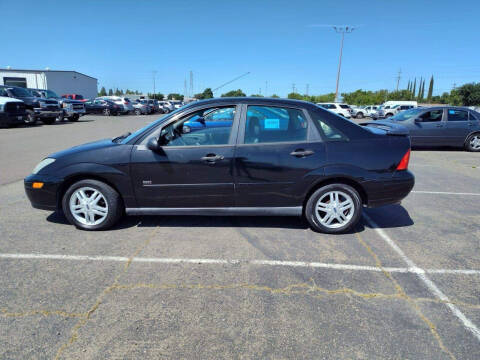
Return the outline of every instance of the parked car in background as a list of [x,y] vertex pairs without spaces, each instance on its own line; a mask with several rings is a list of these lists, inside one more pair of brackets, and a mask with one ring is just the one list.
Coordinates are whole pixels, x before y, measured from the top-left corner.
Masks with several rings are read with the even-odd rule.
[[394,124],[400,124],[409,130],[412,146],[441,146],[462,147],[469,151],[480,152],[480,113],[464,107],[428,107],[424,108],[413,108],[399,113],[387,119],[373,123],[380,128]]
[[[296,100],[252,98],[218,98],[195,102],[133,133],[89,143],[53,154],[41,161],[24,181],[25,191],[33,207],[54,211],[60,207],[70,223],[83,230],[100,230],[113,226],[124,215],[193,215],[197,216],[236,215],[304,216],[314,230],[329,233],[340,233],[352,229],[360,218],[363,206],[372,207],[396,203],[408,195],[414,184],[414,176],[408,169],[410,142],[406,128],[393,125],[381,129],[376,126],[360,126],[314,104]],[[223,119],[216,127],[214,122],[196,131],[185,131],[184,125],[194,120],[209,117]]]
[[51,90],[37,89],[28,89],[33,96],[48,99],[52,99],[57,100],[62,110],[62,113],[57,119],[62,122],[65,118],[71,121],[78,121],[81,116],[85,115],[86,112],[84,103],[81,101],[64,98],[59,97],[55,92]]
[[174,106],[167,101],[159,101],[159,106],[163,107],[164,113],[168,113],[174,110]]
[[349,105],[341,103],[318,103],[316,104],[320,106],[323,108],[333,112],[342,116],[346,118],[351,118],[351,110],[349,106]]
[[150,105],[149,107],[148,103],[139,101],[136,101],[132,103],[132,104],[134,108],[134,113],[137,115],[142,115],[140,114],[146,115],[150,114],[151,110]]
[[396,104],[398,105],[386,105],[378,108],[376,112],[371,115],[372,119],[388,118],[395,115],[400,112],[406,110],[416,107],[417,106],[411,105],[402,105]]
[[354,107],[352,110],[352,116],[356,118],[361,119],[365,117],[369,117],[374,113],[376,112],[377,108],[377,106],[367,105],[369,106],[362,106],[355,109]]
[[160,113],[164,113],[163,109],[164,108],[160,106],[158,100],[154,99],[148,99],[148,104],[152,107],[153,111],[153,113],[160,112]]
[[132,104],[132,103],[128,97],[114,96],[104,96],[100,98],[110,100],[123,107],[123,114],[126,114],[134,112],[134,108]]
[[123,110],[123,106],[119,105],[112,101],[107,99],[97,98],[99,99],[89,100],[84,103],[88,114],[102,114],[106,116],[115,115],[119,115]]
[[26,116],[26,110],[24,102],[20,100],[8,97],[0,96],[0,127],[7,127],[16,126],[23,123]]
[[177,109],[183,106],[185,104],[182,101],[178,100],[172,100],[169,102],[173,105],[174,109]]
[[63,93],[62,98],[64,98],[72,100],[76,100],[84,102],[85,102],[89,99],[86,99],[82,96],[84,95],[76,94],[64,94]]
[[45,124],[51,124],[55,123],[57,117],[58,117],[63,113],[57,100],[51,99],[46,99],[33,96],[26,88],[11,86],[0,86],[0,96],[8,97],[21,100],[24,102],[26,110],[26,116],[23,121],[27,124],[35,124],[37,120],[41,120]]

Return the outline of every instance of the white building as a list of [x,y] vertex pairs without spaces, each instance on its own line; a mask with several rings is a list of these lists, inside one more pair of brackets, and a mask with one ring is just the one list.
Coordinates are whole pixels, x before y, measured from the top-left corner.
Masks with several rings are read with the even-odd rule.
[[17,86],[29,88],[47,89],[56,92],[60,97],[64,94],[79,94],[86,98],[93,98],[97,97],[98,89],[98,80],[90,76],[74,71],[46,70],[32,70],[10,69],[0,69],[0,85],[4,85]]

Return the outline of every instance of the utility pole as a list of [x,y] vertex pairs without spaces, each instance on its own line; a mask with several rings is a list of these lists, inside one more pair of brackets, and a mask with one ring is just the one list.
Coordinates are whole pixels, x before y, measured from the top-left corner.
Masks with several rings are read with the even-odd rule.
[[193,97],[193,71],[190,71],[190,89],[189,93],[187,97]]
[[292,93],[295,93],[295,83],[293,83],[292,86]]
[[335,101],[338,102],[339,101],[338,94],[339,83],[341,68],[342,57],[343,49],[344,37],[345,33],[352,33],[355,28],[351,26],[333,26],[333,30],[334,29],[336,33],[340,33],[341,35],[341,42],[339,60],[336,85],[335,97]]
[[268,81],[265,81],[265,95],[266,97],[268,93],[267,89],[268,91]]
[[154,100],[156,97],[155,93],[156,94],[155,90],[156,91],[155,85],[156,85],[155,83],[157,71],[155,70],[152,71],[153,79],[153,96]]
[[400,80],[401,78],[401,69],[399,69],[397,77],[396,93],[397,92],[398,92]]

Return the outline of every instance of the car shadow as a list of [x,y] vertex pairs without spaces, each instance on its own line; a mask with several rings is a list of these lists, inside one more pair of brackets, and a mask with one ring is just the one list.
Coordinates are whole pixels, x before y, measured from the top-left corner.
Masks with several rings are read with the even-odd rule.
[[429,147],[423,146],[425,147],[412,147],[412,150],[415,151],[443,151],[456,152],[460,152],[464,151],[464,149],[459,147],[438,146],[433,146]]
[[[209,216],[163,215],[161,216],[125,216],[114,226],[106,231],[112,231],[135,227],[171,227],[175,228],[206,227],[214,228],[227,227],[235,227],[291,229],[295,229],[304,230],[310,228],[306,220],[300,217],[250,216]],[[410,226],[414,224],[406,209],[399,205],[389,205],[373,209],[364,209],[365,213],[372,219],[379,228],[393,228]],[[50,214],[47,218],[47,221],[58,224],[71,226],[62,212],[58,211]],[[367,228],[374,228],[363,216],[356,226],[345,234],[353,234],[357,232],[362,232]]]

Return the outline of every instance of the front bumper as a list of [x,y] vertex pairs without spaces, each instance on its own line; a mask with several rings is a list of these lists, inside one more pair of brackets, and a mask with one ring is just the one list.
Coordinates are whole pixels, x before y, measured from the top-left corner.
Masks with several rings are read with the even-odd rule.
[[66,117],[70,117],[74,115],[77,115],[82,116],[86,114],[86,110],[84,109],[79,109],[63,108],[64,114]]
[[[62,185],[63,179],[54,178],[49,176],[32,174],[24,179],[24,186],[26,194],[29,199],[31,203],[32,207],[39,209],[46,210],[56,210],[60,205],[58,197],[59,191]],[[33,189],[33,182],[41,182],[45,185],[40,189]]]
[[13,114],[2,112],[0,112],[0,124],[5,125],[11,125],[20,124],[24,122],[26,115],[27,114]]
[[387,179],[384,178],[378,181],[368,184],[367,194],[368,198],[368,207],[377,207],[385,205],[399,203],[410,193],[414,186],[415,180],[414,174],[407,170],[408,171],[397,171],[391,178]]
[[58,110],[51,110],[40,108],[35,108],[34,110],[36,118],[48,118],[59,117],[62,113],[62,111],[59,107]]

